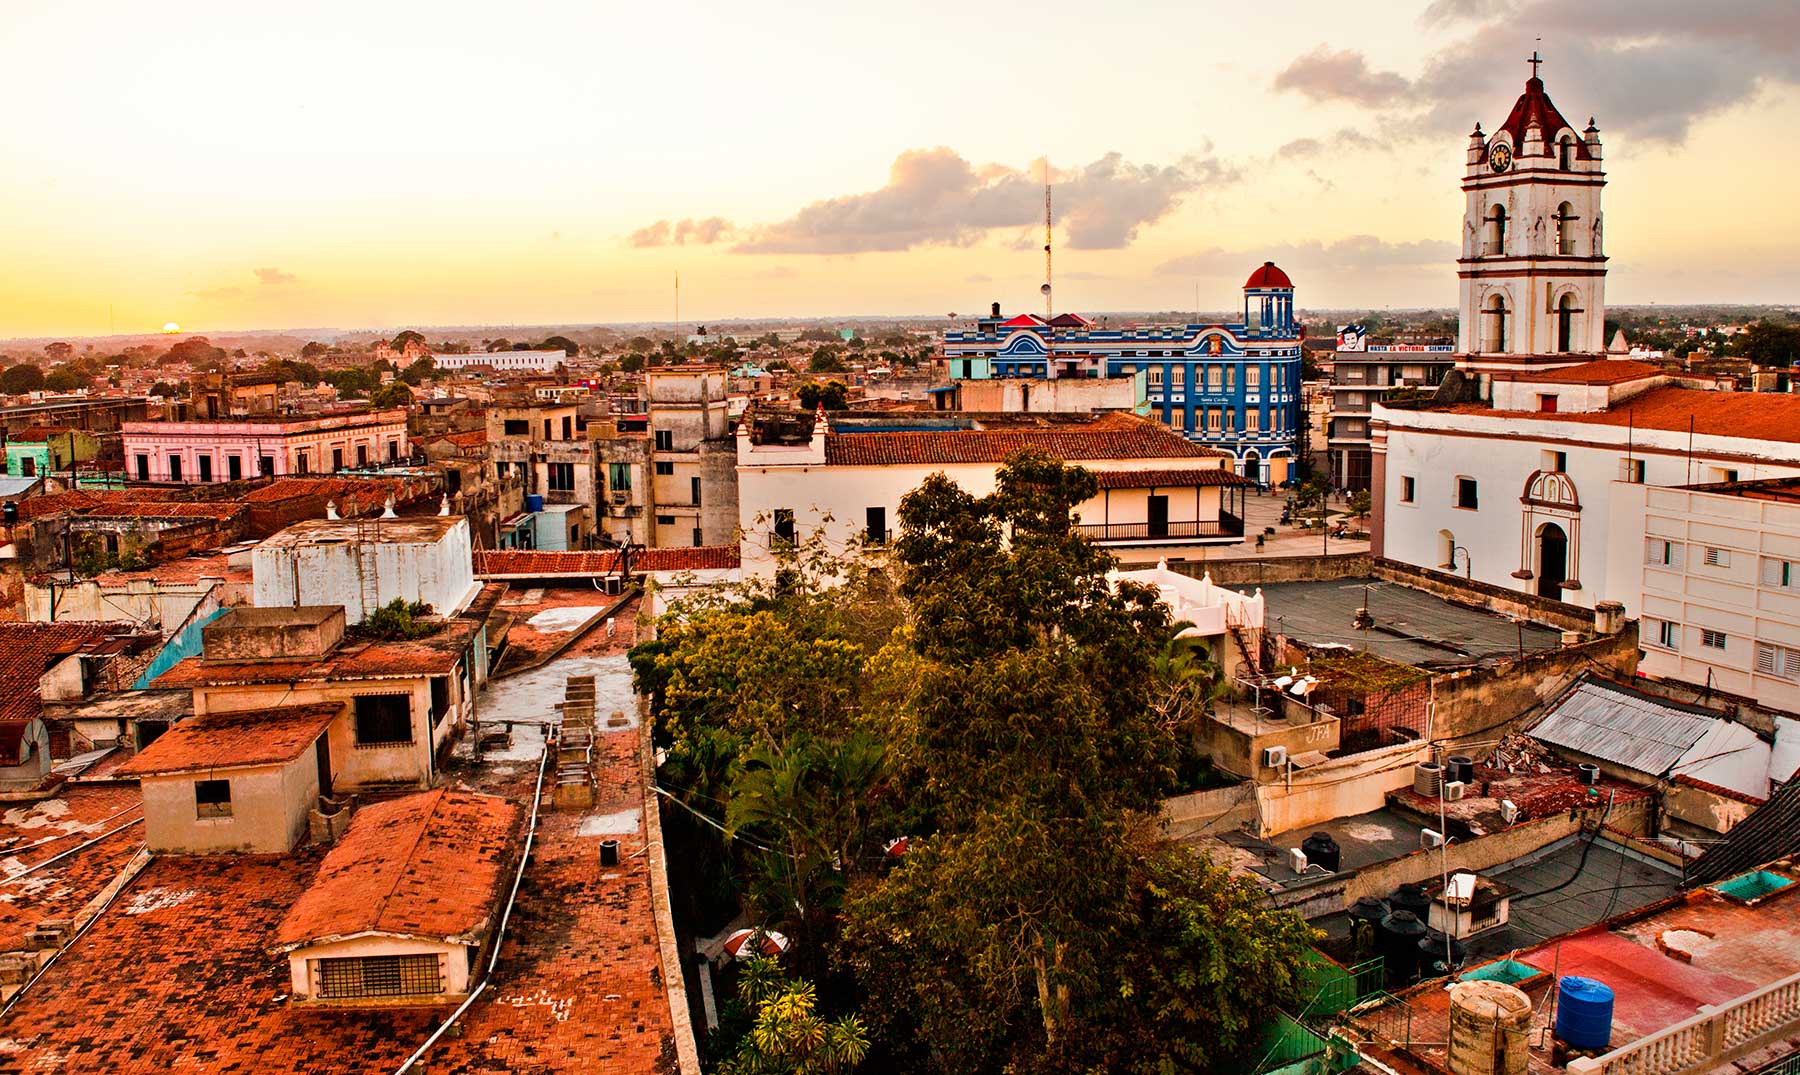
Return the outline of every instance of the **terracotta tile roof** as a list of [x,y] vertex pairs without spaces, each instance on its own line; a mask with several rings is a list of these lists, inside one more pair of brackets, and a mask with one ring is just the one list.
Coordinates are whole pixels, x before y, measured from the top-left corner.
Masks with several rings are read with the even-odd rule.
[[306,753],[331,722],[343,713],[344,703],[317,703],[236,713],[209,713],[180,721],[115,772],[122,777],[137,777],[288,762]]
[[1800,398],[1787,394],[1713,391],[1666,386],[1651,389],[1605,412],[1583,413],[1506,412],[1476,405],[1461,405],[1444,409],[1448,412],[1493,417],[1514,417],[1544,422],[1599,425],[1687,432],[1691,418],[1695,434],[1738,439],[1800,443]]
[[226,661],[205,661],[203,657],[185,658],[155,680],[152,686],[157,689],[273,683],[322,682],[362,679],[409,678],[451,673],[482,625],[465,618],[446,619],[434,634],[416,640],[396,641],[348,642],[321,659]]
[[106,518],[210,519],[222,521],[233,519],[248,510],[244,504],[233,502],[185,502],[161,501],[157,502],[127,502],[98,505],[81,513],[87,517]]
[[1216,458],[1227,453],[1196,444],[1148,419],[1113,412],[1088,422],[1066,427],[1013,428],[907,432],[826,434],[826,465],[851,466],[930,466],[963,463],[1001,463],[1011,453],[1025,447],[1039,448],[1067,462],[1118,459],[1143,459]]
[[39,681],[44,672],[64,657],[103,646],[110,636],[135,633],[138,625],[128,622],[67,621],[55,623],[21,622],[0,622],[0,720],[28,720],[41,712]]
[[1106,470],[1094,472],[1101,490],[1151,487],[1236,486],[1253,484],[1250,479],[1225,468],[1189,469]]
[[[479,550],[474,553],[476,575],[481,577],[542,578],[573,576],[604,576],[618,573],[620,564],[619,550],[566,551]],[[644,549],[633,556],[631,563],[633,572],[663,572],[734,569],[741,566],[741,552],[736,545]]]
[[151,580],[164,585],[171,584],[194,583],[204,578],[214,577],[236,582],[249,583],[253,578],[253,569],[249,566],[233,566],[230,562],[230,554],[222,552],[178,558],[143,568],[130,570],[110,569],[95,577],[94,581],[102,586],[121,585],[133,580]]
[[459,447],[466,448],[484,446],[487,442],[487,433],[485,428],[471,431],[449,433],[442,438]]
[[145,487],[136,489],[100,491],[77,490],[31,497],[19,502],[21,519],[33,519],[56,514],[72,514],[126,518],[232,518],[244,509],[240,502],[224,500],[173,500],[169,489]]
[[300,497],[324,495],[331,496],[357,496],[365,502],[380,505],[388,494],[400,495],[404,482],[395,478],[284,477],[247,492],[240,498],[246,503],[272,503]]
[[1664,375],[1668,372],[1659,366],[1633,360],[1619,359],[1600,359],[1571,366],[1539,372],[1519,373],[1507,379],[1531,383],[1560,384],[1614,385],[1651,377]]
[[314,883],[294,905],[277,928],[275,943],[285,949],[320,941],[371,933],[424,937],[464,944],[477,944],[496,921],[503,877],[523,811],[502,797],[440,788],[359,809],[343,839],[326,855]]
[[[135,785],[67,785],[53,797],[36,802],[10,803],[0,813],[0,926],[0,952],[21,949],[25,934],[44,918],[71,917],[109,883],[143,843],[141,827],[117,829],[141,817],[141,799]],[[102,836],[100,841],[53,864],[48,861]],[[0,1052],[0,1068],[5,1066],[5,1054]]]
[[[5,438],[10,442],[43,442],[52,436],[57,436],[76,432],[73,427],[49,425],[33,425]],[[82,434],[87,437],[91,434]]]

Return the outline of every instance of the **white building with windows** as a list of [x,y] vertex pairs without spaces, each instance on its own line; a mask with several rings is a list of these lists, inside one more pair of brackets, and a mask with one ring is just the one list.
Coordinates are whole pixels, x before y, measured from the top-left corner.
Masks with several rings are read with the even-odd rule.
[[1000,465],[1017,449],[1032,447],[1095,472],[1099,488],[1094,497],[1077,507],[1080,532],[1133,566],[1204,557],[1203,546],[1240,543],[1244,535],[1242,499],[1250,480],[1230,470],[1230,454],[1192,442],[1158,422],[1128,413],[963,416],[914,414],[828,418],[822,409],[809,420],[801,415],[750,416],[740,425],[737,435],[738,506],[743,574],[770,576],[789,548],[818,539],[835,552],[887,545],[899,524],[899,501],[934,473],[944,473],[973,496],[992,494]]
[[551,372],[568,360],[567,354],[561,349],[540,350],[454,353],[434,353],[429,356],[439,370],[459,370],[476,366],[488,367],[496,371],[516,371]]
[[1606,562],[1621,591],[1636,594],[1638,600],[1625,602],[1629,612],[1639,616],[1644,674],[1708,685],[1719,691],[1755,699],[1766,707],[1800,713],[1800,478],[1701,484],[1677,489],[1638,485],[1618,489],[1612,503],[1614,539]]

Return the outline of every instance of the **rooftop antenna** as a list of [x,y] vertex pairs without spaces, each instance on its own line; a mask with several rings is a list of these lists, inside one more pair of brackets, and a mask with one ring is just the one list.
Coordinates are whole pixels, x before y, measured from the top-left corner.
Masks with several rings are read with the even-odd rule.
[[1045,185],[1045,241],[1044,245],[1045,259],[1045,281],[1041,288],[1045,303],[1045,317],[1048,322],[1052,316],[1052,239],[1053,235],[1052,194],[1049,165],[1046,157],[1044,163]]

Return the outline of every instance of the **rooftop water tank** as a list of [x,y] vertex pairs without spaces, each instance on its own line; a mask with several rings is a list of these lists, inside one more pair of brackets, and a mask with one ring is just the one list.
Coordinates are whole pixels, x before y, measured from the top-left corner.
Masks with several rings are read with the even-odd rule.
[[1377,948],[1384,961],[1388,986],[1391,991],[1416,981],[1419,955],[1418,941],[1428,931],[1425,923],[1413,913],[1404,909],[1392,911],[1383,919],[1378,937]]
[[1447,758],[1444,776],[1445,782],[1458,781],[1468,784],[1474,783],[1474,762],[1471,757],[1462,755],[1454,755]]
[[544,508],[544,497],[539,494],[527,494],[525,497],[525,510],[528,512],[542,512]]
[[1341,853],[1339,845],[1328,833],[1318,832],[1311,835],[1302,842],[1301,849],[1306,855],[1309,861],[1333,872],[1338,872],[1341,862]]
[[1524,1075],[1529,1060],[1528,1031],[1533,1012],[1529,997],[1515,986],[1495,981],[1475,980],[1458,983],[1450,987],[1448,1063],[1452,1075]]
[[1555,1026],[1555,1035],[1569,1046],[1586,1051],[1604,1051],[1610,1043],[1614,993],[1610,987],[1595,979],[1570,975],[1563,976],[1559,982]]
[[1407,910],[1422,921],[1427,919],[1432,900],[1425,892],[1422,883],[1408,883],[1398,886],[1390,896],[1388,902],[1394,910]]
[[1418,941],[1421,977],[1441,977],[1455,972],[1465,961],[1466,951],[1462,943],[1437,931],[1430,931]]

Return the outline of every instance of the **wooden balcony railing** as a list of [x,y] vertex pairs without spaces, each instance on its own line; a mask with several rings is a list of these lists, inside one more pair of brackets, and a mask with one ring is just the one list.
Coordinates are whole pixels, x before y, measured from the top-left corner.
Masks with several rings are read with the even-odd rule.
[[1228,512],[1221,512],[1218,520],[1171,521],[1159,524],[1150,522],[1103,524],[1081,524],[1076,528],[1082,536],[1099,543],[1122,541],[1212,539],[1219,538],[1241,538],[1245,532],[1242,519]]

